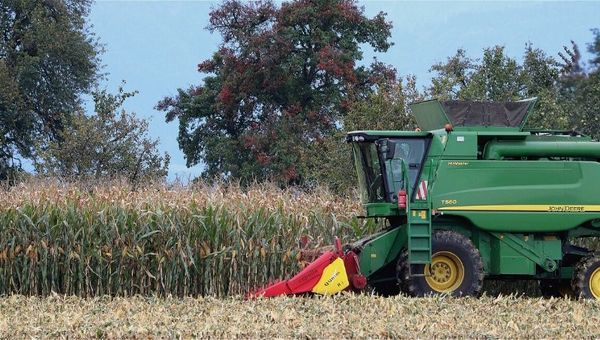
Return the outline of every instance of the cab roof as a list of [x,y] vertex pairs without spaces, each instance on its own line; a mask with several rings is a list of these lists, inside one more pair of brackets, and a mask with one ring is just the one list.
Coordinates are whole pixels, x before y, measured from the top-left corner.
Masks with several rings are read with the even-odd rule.
[[[349,142],[354,141],[366,141],[378,139],[382,137],[426,137],[432,134],[430,132],[416,131],[385,130],[360,130],[348,132],[345,140]],[[359,139],[360,136],[363,139]]]

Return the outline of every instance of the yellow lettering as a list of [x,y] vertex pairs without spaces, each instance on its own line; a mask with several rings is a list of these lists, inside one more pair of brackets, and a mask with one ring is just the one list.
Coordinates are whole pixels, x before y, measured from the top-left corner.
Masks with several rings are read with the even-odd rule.
[[548,211],[551,212],[584,212],[586,211],[584,206],[571,206],[567,205],[561,206],[552,206],[552,205],[548,207]]

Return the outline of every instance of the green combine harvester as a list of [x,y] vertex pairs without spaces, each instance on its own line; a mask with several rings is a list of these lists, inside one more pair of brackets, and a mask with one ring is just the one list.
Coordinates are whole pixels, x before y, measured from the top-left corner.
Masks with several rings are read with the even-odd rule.
[[306,293],[332,294],[344,290],[363,290],[369,288],[386,295],[402,292],[415,296],[444,293],[455,296],[476,296],[480,294],[484,279],[538,279],[543,295],[556,296],[572,291],[577,297],[600,299],[600,255],[573,243],[582,238],[600,236],[600,143],[574,131],[525,130],[524,126],[537,100],[530,99],[516,102],[425,101],[413,104],[411,108],[421,130],[413,131],[356,131],[348,133],[347,140],[352,146],[366,218],[385,218],[387,227],[378,233],[344,246],[337,240],[335,250],[325,252],[293,278],[279,282],[257,292],[251,296],[269,296]]

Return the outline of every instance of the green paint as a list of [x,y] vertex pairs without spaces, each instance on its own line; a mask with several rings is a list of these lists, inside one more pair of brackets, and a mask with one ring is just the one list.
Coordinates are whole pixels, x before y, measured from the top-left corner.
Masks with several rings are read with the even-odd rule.
[[[492,242],[492,248],[495,253],[492,263],[494,263],[494,272],[498,274],[535,274],[535,268],[534,263],[538,265],[546,271],[551,272],[557,270],[557,263],[544,251],[553,252],[553,244],[560,250],[561,245],[560,241],[556,242],[549,241],[529,242],[529,237],[510,233],[490,233],[497,239]],[[558,254],[558,259],[562,258],[562,254]]]
[[[464,162],[450,161],[440,161],[437,171],[437,178],[446,180],[438,180],[434,183],[431,191],[433,208],[441,211],[445,214],[467,218],[478,228],[491,231],[516,232],[558,232],[576,228],[589,221],[600,218],[600,211],[578,211],[579,206],[591,206],[600,204],[597,198],[597,185],[600,181],[600,163],[585,161],[499,161],[477,160]],[[491,210],[476,211],[482,207],[488,206]],[[566,207],[574,210],[567,212],[560,210]],[[539,206],[534,209],[528,210],[527,206]]]
[[431,211],[428,209],[415,209],[411,209],[408,217],[407,232],[408,235],[406,247],[408,250],[408,259],[410,264],[426,264],[431,262]]
[[[467,126],[459,124],[449,133],[442,128],[450,121],[439,101],[429,101],[417,104],[412,110],[420,126],[429,132],[405,131],[356,131],[348,134],[347,140],[354,145],[359,181],[367,217],[385,217],[396,227],[368,241],[360,255],[361,267],[368,276],[397,258],[401,248],[407,248],[410,263],[429,263],[431,259],[431,232],[438,229],[457,231],[470,238],[481,254],[486,276],[523,275],[534,277],[566,277],[573,271],[571,267],[560,267],[563,256],[563,246],[576,237],[600,237],[600,201],[597,188],[600,181],[600,143],[591,141],[588,136],[577,136],[561,131],[523,131],[523,125],[531,113],[535,100],[530,100],[525,114],[509,126]],[[407,189],[408,205],[406,209],[398,209],[397,194],[400,188]],[[417,200],[418,186],[423,180],[428,182],[427,200]],[[426,151],[420,151],[416,139],[426,143]],[[395,153],[389,154],[392,147],[397,147]]]
[[477,133],[473,132],[456,132],[448,135],[446,147],[444,151],[444,159],[467,160],[475,160],[477,157],[477,144],[478,138]]
[[483,156],[484,159],[494,160],[502,159],[508,157],[525,157],[529,156],[542,157],[574,157],[591,158],[596,159],[600,158],[600,148],[598,142],[584,141],[566,141],[554,140],[546,141],[540,140],[536,141],[526,140],[517,141],[511,140],[509,141],[494,141],[487,143]]
[[367,213],[367,216],[372,217],[385,217],[396,216],[400,214],[400,212],[398,209],[397,203],[369,203],[363,205]]
[[361,272],[367,276],[371,275],[392,261],[396,261],[398,255],[403,246],[406,244],[406,232],[401,232],[404,228],[394,228],[386,232],[377,235],[366,244],[359,255],[359,261]]

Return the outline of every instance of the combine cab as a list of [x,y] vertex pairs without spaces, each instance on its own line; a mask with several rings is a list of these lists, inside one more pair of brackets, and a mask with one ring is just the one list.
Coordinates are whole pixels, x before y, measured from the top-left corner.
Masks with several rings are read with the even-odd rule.
[[396,294],[402,290],[414,297],[442,293],[458,296],[478,296],[484,279],[538,279],[543,294],[555,296],[571,291],[578,297],[600,299],[600,255],[572,244],[575,239],[600,236],[600,144],[577,132],[526,130],[524,126],[535,104],[535,99],[516,102],[497,102],[427,101],[413,104],[411,108],[422,131],[356,131],[348,133],[347,140],[352,146],[362,200],[368,218],[385,218],[388,227],[378,233],[323,255],[295,277],[260,291],[254,296],[270,296],[311,292],[330,294],[346,289],[361,290],[368,287],[382,294]]

